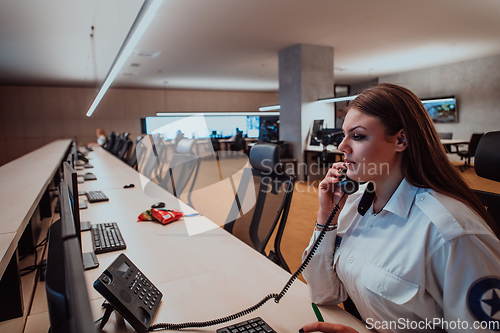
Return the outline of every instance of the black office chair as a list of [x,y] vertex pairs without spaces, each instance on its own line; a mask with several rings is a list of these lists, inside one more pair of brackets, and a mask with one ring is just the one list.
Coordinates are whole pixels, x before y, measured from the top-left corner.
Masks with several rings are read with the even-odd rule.
[[105,145],[103,147],[108,151],[110,151],[114,146],[116,139],[116,134],[113,132],[112,131],[110,135],[107,139]]
[[130,166],[136,170],[138,170],[138,161],[142,161],[142,157],[145,153],[146,151],[141,141],[143,136],[139,136],[136,141],[133,149],[129,155],[127,160],[126,163]]
[[220,151],[221,149],[221,145],[218,138],[210,138],[214,153],[216,151]]
[[117,157],[123,161],[126,161],[131,151],[132,145],[133,144],[131,140],[129,138],[129,133],[127,132],[128,133],[124,133],[122,140],[123,140],[122,144],[117,154]]
[[234,142],[231,143],[229,148],[230,148],[231,151],[242,151],[246,153],[245,148],[245,144],[243,136],[241,131],[238,131],[236,135],[235,134],[235,138]]
[[[488,132],[483,135],[477,146],[475,154],[475,172],[480,177],[495,181],[500,182],[500,153],[498,144],[500,141],[500,131],[496,131],[494,132]],[[485,206],[495,222],[500,228],[500,194],[477,190],[473,190]]]
[[[277,264],[288,272],[291,272],[280,251],[280,246],[290,207],[294,188],[295,178],[282,172],[280,160],[280,150],[278,144],[262,143],[254,146],[250,151],[249,161],[252,167],[244,169],[241,181],[238,188],[236,196],[225,224],[224,229],[231,233],[250,246]],[[269,239],[278,226],[274,243],[274,249],[266,255],[265,250]]]
[[149,135],[141,141],[148,140],[145,142],[143,142],[144,148],[141,157],[138,161],[138,171],[148,178],[159,185],[163,177],[163,167],[165,164],[167,153],[167,145],[159,135],[153,134],[154,135]]
[[124,141],[121,134],[119,132],[116,136],[114,144],[109,151],[114,155],[117,156],[118,154],[118,153],[125,142]]
[[[178,198],[179,198],[192,177],[194,170],[198,171],[201,159],[193,153],[193,149],[195,140],[191,139],[181,139],[177,145],[175,154],[173,155],[166,173],[159,183],[160,186]],[[195,181],[193,178],[193,185]]]
[[460,166],[460,169],[462,172],[467,169],[471,166],[470,162],[471,158],[475,156],[477,146],[482,137],[484,133],[473,133],[471,137],[470,141],[468,144],[468,149],[465,151],[457,151],[457,153],[461,158],[462,159],[466,159],[464,165]]

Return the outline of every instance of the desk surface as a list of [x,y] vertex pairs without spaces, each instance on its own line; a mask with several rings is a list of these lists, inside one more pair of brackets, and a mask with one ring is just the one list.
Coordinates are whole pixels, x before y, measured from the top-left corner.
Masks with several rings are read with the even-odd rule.
[[[321,145],[319,146],[309,146],[304,150],[307,152],[322,152],[323,150],[323,146]],[[333,145],[328,145],[327,150],[329,153],[344,154],[334,146]]]
[[0,209],[0,276],[2,276],[17,246],[17,244],[40,200],[50,182],[61,164],[65,152],[69,147],[71,140],[58,140],[44,146],[5,165],[0,168],[0,200],[1,204]]
[[464,139],[440,139],[441,143],[446,145],[447,144],[467,144],[471,141],[470,140]]
[[[79,184],[79,189],[83,191],[100,187],[109,198],[109,202],[89,204],[89,208],[80,211],[82,221],[89,220],[93,223],[117,221],[127,246],[126,250],[97,255],[100,267],[84,272],[94,317],[99,319],[103,314],[101,307],[103,299],[91,286],[102,271],[110,265],[120,252],[125,253],[162,292],[164,296],[153,323],[167,322],[178,323],[189,321],[205,321],[227,316],[253,306],[270,293],[279,293],[291,275],[203,216],[186,217],[165,226],[155,222],[137,222],[137,216],[157,201],[165,201],[166,207],[182,209],[187,214],[196,212],[191,208],[151,182],[145,186],[140,181],[137,172],[99,147],[88,155],[98,180]],[[269,301],[257,311],[235,320],[233,323],[260,316],[279,332],[297,331],[302,325],[316,321],[305,284],[297,280],[279,304]],[[43,283],[39,283],[30,315],[27,322],[25,332],[46,332],[49,326],[48,315]],[[368,331],[363,324],[337,306],[320,307],[325,320],[350,325],[362,333]],[[128,324],[124,325],[119,316],[113,314],[105,328],[107,332],[133,331]],[[84,251],[91,251],[90,232],[83,232],[82,241]],[[213,332],[219,328],[230,324],[226,324],[205,328],[202,332]],[[124,189],[122,184],[134,182],[135,188]],[[197,329],[184,331],[201,332]]]

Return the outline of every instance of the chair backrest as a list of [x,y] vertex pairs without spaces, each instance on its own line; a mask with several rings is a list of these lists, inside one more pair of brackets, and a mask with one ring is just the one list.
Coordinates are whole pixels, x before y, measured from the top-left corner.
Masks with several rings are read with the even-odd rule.
[[485,133],[473,133],[471,136],[471,138],[468,147],[468,152],[470,157],[475,156],[476,150],[479,143],[479,142],[484,134]]
[[107,151],[110,151],[113,147],[115,143],[116,139],[116,134],[113,132],[111,132],[110,135],[105,144],[104,147]]
[[176,151],[173,155],[166,173],[159,183],[160,186],[178,198],[179,198],[182,193],[189,182],[194,171],[197,170],[200,162],[200,158],[192,153],[194,142],[192,139],[181,139],[177,145]]
[[279,146],[267,143],[255,145],[250,152],[250,159],[251,168],[245,168],[237,192],[236,196],[225,224],[224,229],[236,236],[262,254],[266,255],[265,250],[271,236],[277,227],[272,260],[286,270],[290,271],[281,253],[280,246],[293,193],[295,178],[290,175],[283,173],[279,159]]
[[480,139],[475,150],[475,171],[478,176],[499,182],[500,182],[500,131],[498,131],[485,133]]
[[110,154],[111,153],[116,156],[118,156],[117,155],[121,148],[125,143],[122,137],[121,138],[121,134],[117,134],[116,137],[114,144],[110,150]]
[[124,141],[117,155],[118,158],[124,161],[126,161],[128,158],[129,157],[133,142],[132,144],[132,142],[129,138],[124,136],[124,139],[121,139]]
[[441,140],[442,139],[452,139],[453,133],[451,132],[439,132],[438,134]]
[[[500,131],[493,132],[488,132],[483,135],[477,145],[477,148],[475,152],[475,163],[474,168],[477,175],[481,177],[495,181],[500,182],[500,152],[499,148],[500,136]],[[500,226],[500,194],[476,190],[474,191],[486,208],[498,226]]]
[[167,146],[161,138],[158,135],[154,134],[153,135],[149,135],[140,141],[147,140],[143,145],[140,145],[144,148],[137,151],[138,165],[138,171],[148,178],[157,183],[161,181],[163,172],[162,172],[167,153]]

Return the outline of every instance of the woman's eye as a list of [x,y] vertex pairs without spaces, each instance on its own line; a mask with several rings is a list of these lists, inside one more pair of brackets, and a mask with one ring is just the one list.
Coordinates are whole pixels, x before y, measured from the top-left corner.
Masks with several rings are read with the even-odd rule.
[[364,135],[354,134],[352,137],[353,140],[358,141],[364,139],[365,137]]

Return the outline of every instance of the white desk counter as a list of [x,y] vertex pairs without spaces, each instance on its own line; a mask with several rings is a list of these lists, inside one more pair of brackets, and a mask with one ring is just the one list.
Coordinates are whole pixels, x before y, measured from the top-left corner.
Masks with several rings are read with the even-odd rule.
[[[89,208],[80,211],[82,221],[89,220],[93,223],[117,222],[127,246],[126,250],[96,255],[101,265],[96,269],[86,271],[85,275],[94,318],[100,318],[104,312],[101,306],[104,299],[92,287],[93,283],[121,252],[125,253],[134,263],[164,294],[153,323],[169,322],[176,323],[211,320],[227,316],[253,306],[270,293],[280,293],[290,274],[203,216],[184,217],[178,221],[165,225],[155,222],[137,222],[138,215],[157,201],[166,202],[166,208],[179,208],[188,214],[195,211],[154,184],[149,185],[151,196],[144,193],[135,171],[100,148],[88,155],[98,181],[89,181],[79,185],[79,190],[100,189],[109,197],[109,202],[89,204]],[[182,330],[186,332],[213,332],[218,328],[259,316],[278,332],[296,332],[301,326],[316,320],[305,284],[297,279],[278,305],[271,299],[258,310],[231,322],[202,329]],[[39,283],[29,319],[24,332],[46,332],[49,327],[48,315],[43,283]],[[320,307],[326,321],[341,323],[351,326],[362,332],[368,332],[364,325],[338,306]],[[106,332],[133,332],[132,328],[114,311],[105,327]],[[82,232],[83,252],[91,250],[90,232]],[[123,189],[124,183],[135,183],[135,188]]]
[[2,276],[5,269],[15,251],[17,244],[41,198],[60,165],[64,157],[64,153],[68,150],[71,140],[57,140],[43,147],[21,157],[5,165],[0,168],[0,200],[1,204],[0,209],[0,276]]

